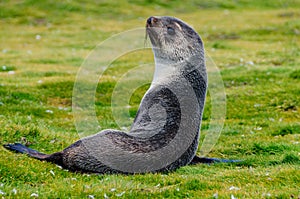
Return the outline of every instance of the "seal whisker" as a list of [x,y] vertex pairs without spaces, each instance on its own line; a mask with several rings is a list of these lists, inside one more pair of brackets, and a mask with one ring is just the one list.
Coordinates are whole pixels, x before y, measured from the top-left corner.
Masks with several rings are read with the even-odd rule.
[[146,48],[147,41],[148,37],[147,26],[146,28],[145,35],[144,44],[144,48]]

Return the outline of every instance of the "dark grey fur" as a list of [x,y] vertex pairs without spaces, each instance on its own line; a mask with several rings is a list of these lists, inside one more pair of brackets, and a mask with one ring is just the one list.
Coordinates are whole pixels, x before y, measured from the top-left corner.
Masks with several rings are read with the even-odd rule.
[[[193,132],[186,131],[186,136],[193,135],[191,143],[187,150],[182,152],[180,157],[163,168],[155,170],[149,170],[149,172],[166,171],[173,170],[190,163],[211,162],[218,161],[218,159],[200,158],[195,156],[198,144],[199,131],[206,94],[207,80],[204,51],[202,41],[196,32],[189,26],[180,20],[172,17],[150,17],[146,23],[147,33],[153,46],[153,51],[155,56],[156,68],[152,85],[145,95],[129,133],[125,133],[117,130],[105,130],[95,135],[84,138],[76,142],[62,151],[49,155],[44,154],[28,148],[20,144],[10,144],[4,145],[7,149],[27,154],[31,157],[55,163],[71,171],[102,173],[139,173],[143,171],[124,172],[106,165],[99,157],[105,156],[116,155],[114,150],[111,146],[121,149],[122,151],[134,154],[145,154],[145,159],[147,159],[147,154],[162,148],[168,145],[176,135],[183,121],[187,123],[190,122],[198,128]],[[197,104],[190,108],[196,111],[187,118],[181,118],[181,109],[179,101],[176,94],[168,88],[174,88],[178,90],[184,90],[186,86],[191,86],[197,99]],[[153,106],[163,107],[164,111],[155,113],[158,118],[152,118],[149,112]],[[190,85],[183,85],[178,79],[178,77],[184,78]],[[126,164],[132,164],[131,160],[122,159],[122,153],[119,158]],[[159,124],[162,118],[165,113],[166,122]]]

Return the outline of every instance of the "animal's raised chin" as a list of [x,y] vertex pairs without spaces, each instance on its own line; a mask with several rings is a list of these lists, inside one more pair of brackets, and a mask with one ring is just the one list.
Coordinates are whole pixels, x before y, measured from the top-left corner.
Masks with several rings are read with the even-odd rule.
[[149,35],[149,37],[151,42],[154,47],[161,47],[161,43],[160,40],[161,34],[159,34],[162,30],[162,23],[161,23],[159,18],[157,17],[150,17],[147,19],[146,26],[146,40]]

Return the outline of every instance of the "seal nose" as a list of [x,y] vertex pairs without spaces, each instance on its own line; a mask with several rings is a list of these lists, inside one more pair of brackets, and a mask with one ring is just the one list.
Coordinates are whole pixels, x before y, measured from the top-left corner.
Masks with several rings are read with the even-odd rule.
[[147,20],[147,25],[150,25],[152,21],[152,17],[149,17]]
[[148,18],[147,21],[147,26],[151,26],[150,27],[154,25],[158,20],[158,19],[152,16]]

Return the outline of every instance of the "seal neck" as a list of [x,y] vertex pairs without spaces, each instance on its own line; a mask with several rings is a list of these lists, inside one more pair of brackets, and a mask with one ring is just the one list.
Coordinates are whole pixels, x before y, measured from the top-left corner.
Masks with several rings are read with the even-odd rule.
[[155,59],[155,69],[152,84],[150,85],[162,84],[160,83],[168,81],[170,80],[170,76],[174,75],[178,69],[176,71],[176,64],[170,63],[171,62],[166,62],[162,60],[159,60]]

